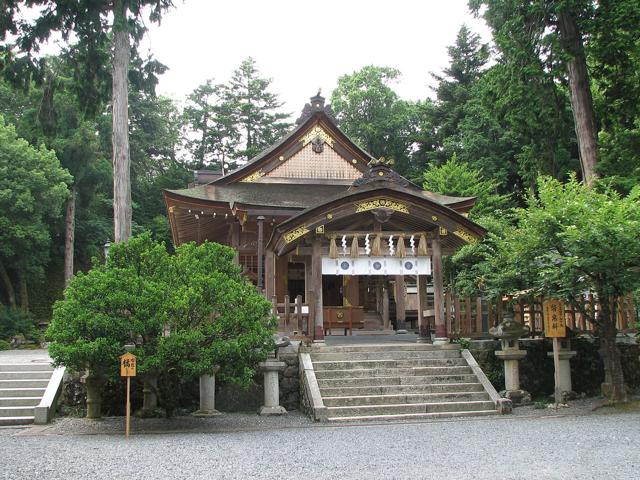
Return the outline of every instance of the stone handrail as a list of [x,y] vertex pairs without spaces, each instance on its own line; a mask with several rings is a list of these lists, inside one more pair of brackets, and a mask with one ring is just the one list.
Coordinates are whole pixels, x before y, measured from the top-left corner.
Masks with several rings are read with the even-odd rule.
[[52,419],[57,405],[57,401],[62,391],[63,379],[65,371],[65,367],[57,367],[53,372],[50,379],[44,394],[38,406],[35,407],[35,413],[34,424],[48,424]]
[[471,353],[468,349],[462,349],[461,354],[486,391],[498,411],[503,414],[511,413],[512,409],[512,404],[511,400],[501,397],[480,367]]
[[299,360],[305,392],[304,392],[308,400],[311,413],[315,421],[321,421],[327,419],[327,412],[323,402],[318,383],[315,374],[312,361],[309,353],[299,353]]

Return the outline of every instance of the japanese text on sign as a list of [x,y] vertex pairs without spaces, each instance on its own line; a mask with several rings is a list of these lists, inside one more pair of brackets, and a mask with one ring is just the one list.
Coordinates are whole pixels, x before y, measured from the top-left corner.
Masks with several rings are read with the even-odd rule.
[[564,308],[564,304],[562,300],[546,300],[543,304],[544,326],[544,332],[546,337],[553,338],[561,338],[566,337],[566,330]]
[[120,375],[123,377],[131,377],[136,376],[136,357],[130,353],[126,353],[120,357]]

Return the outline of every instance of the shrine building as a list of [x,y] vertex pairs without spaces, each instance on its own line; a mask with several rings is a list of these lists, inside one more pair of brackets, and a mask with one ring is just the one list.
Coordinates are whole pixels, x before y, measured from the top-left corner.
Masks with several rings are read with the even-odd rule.
[[338,127],[329,106],[320,95],[311,98],[290,133],[241,167],[225,175],[202,171],[191,188],[164,191],[174,243],[214,241],[231,247],[237,252],[236,259],[244,273],[271,302],[280,319],[280,332],[321,342],[327,334],[358,334],[418,329],[418,342],[448,343],[444,309],[442,257],[485,235],[485,230],[466,217],[474,204],[475,198],[446,196],[423,190],[394,171],[391,162],[375,158],[352,142]]

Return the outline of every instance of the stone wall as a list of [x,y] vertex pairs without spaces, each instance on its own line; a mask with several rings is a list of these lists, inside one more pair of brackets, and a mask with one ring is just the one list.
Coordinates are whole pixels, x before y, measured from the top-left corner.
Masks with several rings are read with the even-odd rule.
[[[554,386],[554,374],[553,359],[547,356],[547,352],[552,352],[552,341],[548,339],[521,339],[521,349],[527,350],[527,355],[520,363],[520,380],[521,388],[531,393],[534,398],[553,394]],[[579,394],[583,393],[588,396],[600,394],[600,386],[604,378],[604,368],[598,352],[598,343],[591,338],[578,338],[571,341],[571,348],[578,353],[571,361],[571,366],[573,390]],[[492,340],[472,340],[469,349],[489,379],[498,391],[504,390],[504,376],[503,363],[495,356],[494,351],[501,348],[499,342]],[[640,391],[640,344],[624,342],[618,344],[622,355],[625,380],[629,388],[636,392]]]
[[286,411],[296,410],[300,410],[300,386],[299,363],[299,358],[298,353],[300,342],[292,342],[292,345],[279,350],[277,357],[287,365],[284,371],[279,374],[280,394],[280,404],[288,410]]

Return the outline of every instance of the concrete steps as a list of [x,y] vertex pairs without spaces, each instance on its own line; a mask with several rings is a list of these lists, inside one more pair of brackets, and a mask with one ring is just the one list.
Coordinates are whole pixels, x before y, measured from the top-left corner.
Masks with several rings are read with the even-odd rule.
[[53,367],[47,363],[12,363],[8,364],[0,364],[0,426],[7,425],[23,425],[33,423],[35,415],[35,407],[40,403],[53,372]]
[[309,354],[323,406],[326,410],[325,418],[330,421],[413,419],[496,414],[496,405],[456,345],[448,345],[441,347],[419,344],[312,346]]

